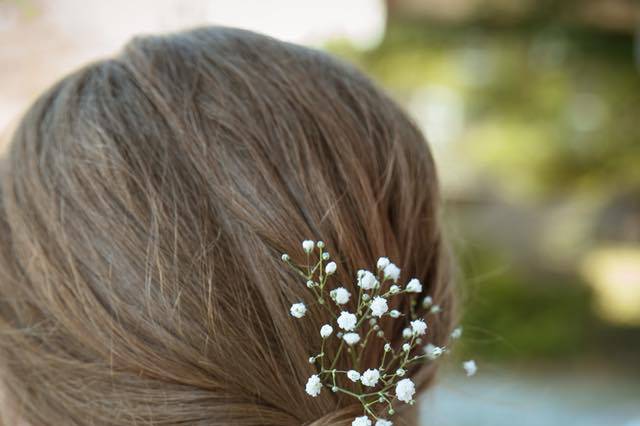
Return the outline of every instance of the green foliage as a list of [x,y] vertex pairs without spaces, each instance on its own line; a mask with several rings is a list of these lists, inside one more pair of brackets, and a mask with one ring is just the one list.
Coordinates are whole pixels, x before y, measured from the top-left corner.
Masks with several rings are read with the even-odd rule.
[[533,21],[522,27],[499,27],[476,24],[464,26],[443,26],[428,22],[391,22],[383,43],[374,51],[357,53],[345,46],[334,46],[339,53],[355,61],[401,99],[407,101],[421,87],[437,85],[449,88],[464,99],[466,131],[457,142],[481,175],[490,179],[501,191],[521,197],[555,196],[577,191],[604,196],[613,189],[640,187],[640,167],[633,167],[640,159],[640,127],[635,123],[640,112],[640,80],[634,58],[633,37],[562,26],[555,23]]
[[538,361],[545,358],[572,357],[584,352],[591,340],[590,330],[594,321],[590,307],[590,295],[586,287],[565,282],[541,281],[533,281],[526,277],[506,273],[501,276],[477,286],[474,290],[474,295],[468,302],[464,319],[466,334],[466,350],[491,358],[510,359],[534,359]]
[[[632,359],[640,352],[640,347],[623,343],[620,336],[638,336],[639,329],[621,329],[600,320],[594,312],[590,287],[583,284],[579,269],[582,254],[597,242],[598,213],[557,215],[551,220],[530,216],[501,223],[486,218],[500,210],[503,217],[529,211],[544,214],[551,203],[564,205],[569,212],[581,212],[584,205],[605,209],[617,196],[640,192],[640,93],[639,65],[635,63],[633,34],[616,34],[568,25],[549,15],[535,13],[519,25],[502,25],[487,18],[455,26],[415,20],[391,21],[381,46],[363,53],[341,44],[331,45],[333,51],[357,64],[396,96],[424,127],[430,139],[430,122],[421,122],[423,110],[411,110],[416,96],[431,87],[444,88],[463,104],[463,127],[453,140],[441,144],[431,141],[445,186],[454,180],[460,211],[448,222],[463,230],[465,242],[459,251],[466,282],[465,325],[462,353],[491,359],[518,360],[573,359],[593,355],[609,360],[612,341],[618,354],[623,344]],[[546,244],[540,239],[550,235],[564,244]],[[502,238],[515,233],[519,238]]]

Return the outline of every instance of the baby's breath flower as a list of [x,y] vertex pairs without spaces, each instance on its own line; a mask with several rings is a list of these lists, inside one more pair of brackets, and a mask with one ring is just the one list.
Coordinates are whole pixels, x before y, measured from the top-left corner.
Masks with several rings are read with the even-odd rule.
[[356,382],[361,379],[360,378],[361,376],[359,372],[355,370],[350,370],[347,372],[347,376],[352,382]]
[[423,320],[419,319],[418,319],[411,322],[411,327],[414,335],[423,335],[425,334],[427,329],[427,325]]
[[377,262],[377,266],[378,270],[383,270],[389,265],[390,261],[387,257],[380,257]]
[[370,307],[372,316],[381,317],[388,309],[387,301],[384,297],[376,296],[372,301]]
[[[434,305],[431,296],[420,300],[409,298],[411,305],[410,325],[402,330],[403,341],[400,349],[392,347],[381,327],[381,318],[387,314],[392,318],[409,317],[409,313],[396,309],[390,310],[388,296],[409,293],[422,293],[423,285],[417,278],[413,278],[402,288],[398,283],[401,273],[400,268],[385,257],[379,257],[374,272],[362,269],[357,272],[358,312],[341,311],[335,323],[331,322],[320,326],[319,333],[323,341],[320,351],[309,357],[309,362],[319,371],[308,379],[304,390],[312,397],[317,397],[325,386],[335,392],[342,391],[358,399],[363,406],[365,414],[352,420],[352,426],[393,426],[392,421],[376,417],[383,407],[369,408],[374,404],[389,404],[385,411],[391,417],[395,412],[392,404],[393,398],[413,405],[416,391],[414,382],[407,377],[407,364],[420,360],[434,360],[442,355],[447,349],[430,344],[423,347],[425,355],[417,355],[409,359],[414,348],[422,347],[428,327],[425,319],[416,316],[415,308],[417,303],[430,312],[435,313],[440,311],[439,305]],[[323,367],[327,362],[333,366],[337,360],[326,359],[324,351],[327,339],[334,334],[349,347],[345,350],[356,357],[355,364],[362,361],[354,347],[362,341],[359,326],[365,322],[363,333],[368,337],[374,332],[384,344],[384,353],[391,352],[389,364],[386,369],[382,363],[378,369],[368,369],[362,373],[356,370],[341,371],[353,383],[359,384],[351,391],[338,387],[335,375],[339,370]],[[306,271],[291,263],[289,255],[285,253],[281,255],[282,260],[299,274],[306,277],[306,285],[312,290],[319,305],[326,302],[325,284],[329,282],[328,278],[337,272],[337,264],[332,259],[323,241],[304,240],[301,246],[308,256],[317,248],[320,259],[319,263],[311,263],[309,256]],[[339,287],[329,291],[329,297],[339,306],[349,303],[352,294],[344,287]],[[290,313],[297,318],[305,317],[308,308],[304,302],[291,304]],[[474,375],[478,368],[473,360],[463,362],[463,367],[468,376]],[[460,337],[462,330],[460,326],[451,332],[452,340]],[[377,290],[388,280],[392,281],[387,292]],[[371,389],[381,384],[381,391],[364,391],[360,384]],[[395,395],[389,394],[394,385]],[[392,366],[399,359],[398,365]],[[324,362],[318,362],[321,357]],[[363,351],[367,349],[363,344]]]
[[361,379],[360,379],[363,385],[370,387],[374,387],[378,383],[380,376],[380,372],[376,369],[368,369],[362,374]]
[[331,325],[327,324],[326,324],[322,326],[320,330],[320,334],[322,338],[326,338],[330,336],[333,332],[333,328]]
[[340,287],[331,291],[330,294],[333,300],[338,304],[344,304],[348,303],[349,300],[351,295],[344,287]]
[[357,317],[353,314],[346,311],[342,311],[340,315],[337,319],[338,326],[343,330],[350,331],[354,329],[356,325],[357,321]]
[[395,264],[391,263],[390,263],[384,267],[384,276],[385,278],[393,280],[395,282],[397,281],[400,275],[400,270]]
[[314,247],[314,241],[310,240],[306,240],[302,242],[302,244],[303,250],[307,253],[311,253]]
[[468,376],[472,376],[476,374],[477,370],[477,366],[474,360],[468,360],[470,361],[466,361],[463,363],[463,367],[467,375]]
[[290,311],[291,315],[297,318],[301,318],[305,315],[306,311],[306,306],[302,303],[295,303],[291,305]]
[[415,386],[411,379],[403,379],[399,381],[396,385],[396,389],[395,390],[397,398],[401,401],[407,403],[411,402],[415,393]]
[[422,292],[422,285],[420,281],[416,278],[412,278],[408,283],[405,289],[409,292],[418,293]]
[[308,380],[307,384],[305,389],[308,394],[313,397],[317,397],[320,393],[321,392],[322,384],[319,376],[317,375],[312,375]]
[[433,360],[437,359],[438,358],[442,355],[444,351],[443,348],[436,346],[431,343],[429,343],[424,347],[424,351],[428,359]]
[[428,308],[433,304],[433,300],[432,297],[428,296],[427,296],[423,299],[422,304],[423,308]]
[[352,423],[352,426],[372,426],[372,423],[370,419],[366,416],[362,416],[355,418]]
[[452,339],[458,339],[462,336],[462,332],[463,330],[462,326],[459,326],[452,331],[451,336]]
[[439,305],[433,305],[430,310],[430,311],[432,314],[436,314],[442,311]]
[[370,290],[376,287],[377,283],[377,280],[374,274],[366,270],[359,274],[358,281],[358,286],[365,290]]
[[360,337],[359,334],[355,333],[345,333],[343,337],[344,341],[350,346],[354,345],[360,341]]

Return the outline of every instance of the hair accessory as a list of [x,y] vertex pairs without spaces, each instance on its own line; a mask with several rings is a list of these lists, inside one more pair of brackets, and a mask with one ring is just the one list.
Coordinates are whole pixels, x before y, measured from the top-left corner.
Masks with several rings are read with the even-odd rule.
[[[308,359],[319,370],[308,379],[305,390],[312,398],[320,395],[323,387],[353,397],[363,405],[363,415],[353,419],[352,426],[372,426],[372,418],[377,426],[392,426],[392,422],[377,415],[384,410],[380,406],[384,406],[389,417],[396,413],[392,405],[396,399],[405,403],[414,404],[415,384],[410,378],[404,378],[410,366],[419,362],[433,362],[449,350],[445,347],[439,347],[431,343],[423,344],[428,331],[427,322],[416,314],[416,305],[423,288],[421,282],[414,277],[403,288],[398,282],[402,271],[385,256],[378,259],[375,273],[367,270],[359,270],[355,281],[358,289],[356,312],[349,312],[342,306],[350,301],[352,296],[348,290],[340,286],[328,290],[329,279],[337,272],[337,263],[330,260],[330,255],[322,241],[305,240],[301,244],[307,260],[304,266],[294,264],[288,254],[282,254],[282,260],[305,280],[307,288],[313,293],[320,308],[325,309],[332,319],[332,323],[323,325],[318,332],[321,338],[320,351]],[[361,371],[361,356],[366,351],[367,343],[377,338],[385,341],[380,366]],[[385,335],[379,323],[392,320],[402,321],[407,325],[402,334],[403,342],[395,349]],[[411,298],[410,313],[406,315],[389,307],[397,304],[396,297],[407,296]],[[438,314],[442,309],[427,295],[419,303],[429,313]],[[350,370],[337,370],[337,362],[343,350],[349,353],[352,363]],[[291,316],[299,319],[305,316],[307,308],[303,302],[297,302],[290,307]],[[324,352],[327,341],[332,338],[341,340],[333,360]],[[475,362],[471,360],[462,363],[468,377],[474,375],[478,369]],[[453,340],[462,336],[462,328],[458,327],[450,334]],[[312,254],[318,252],[317,258]]]

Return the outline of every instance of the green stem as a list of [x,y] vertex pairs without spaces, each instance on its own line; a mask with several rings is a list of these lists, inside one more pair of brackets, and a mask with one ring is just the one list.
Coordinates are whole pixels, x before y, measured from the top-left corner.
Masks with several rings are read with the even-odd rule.
[[344,344],[344,340],[341,340],[341,342],[335,356],[330,368],[330,369],[334,369],[335,366],[339,358],[345,343]]

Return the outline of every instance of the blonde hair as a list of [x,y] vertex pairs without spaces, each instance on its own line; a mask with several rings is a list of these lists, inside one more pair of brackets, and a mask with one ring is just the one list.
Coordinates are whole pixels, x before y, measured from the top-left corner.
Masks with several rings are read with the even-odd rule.
[[[304,393],[304,383],[313,370],[307,359],[317,348],[319,327],[327,320],[320,311],[294,322],[287,309],[292,302],[309,299],[307,288],[280,263],[280,253],[296,251],[304,238],[322,239],[337,257],[339,282],[353,290],[356,271],[386,254],[402,268],[404,278],[421,278],[425,290],[445,311],[429,318],[431,340],[445,345],[454,315],[454,295],[439,220],[439,198],[435,167],[424,138],[401,109],[359,72],[320,52],[248,32],[225,28],[204,28],[177,34],[133,39],[119,56],[95,63],[63,79],[34,103],[17,130],[2,168],[0,207],[0,373],[12,409],[32,425],[328,425],[351,424],[354,401],[326,391],[314,399]],[[408,372],[423,389],[432,379],[435,367],[428,365]],[[363,366],[378,364],[382,349],[372,343]],[[401,323],[386,333],[401,340]],[[338,365],[350,362],[343,354]]]

